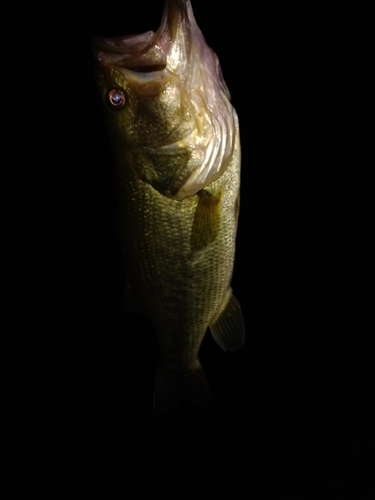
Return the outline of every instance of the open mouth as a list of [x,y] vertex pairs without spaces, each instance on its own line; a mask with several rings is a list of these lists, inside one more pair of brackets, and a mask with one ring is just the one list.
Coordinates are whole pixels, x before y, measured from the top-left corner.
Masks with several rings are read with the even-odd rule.
[[134,72],[141,73],[150,73],[164,70],[166,68],[166,64],[157,64],[153,65],[147,65],[141,66],[143,65],[133,66],[127,66],[127,69],[129,69]]
[[111,58],[112,63],[115,62],[124,68],[137,72],[149,73],[166,69],[168,53],[176,40],[178,33],[182,30],[185,36],[190,36],[191,29],[188,8],[191,3],[187,0],[166,0],[161,22],[160,26],[156,32],[151,30],[140,34],[109,38],[101,37],[96,37],[92,39],[92,46],[98,58],[104,59]]

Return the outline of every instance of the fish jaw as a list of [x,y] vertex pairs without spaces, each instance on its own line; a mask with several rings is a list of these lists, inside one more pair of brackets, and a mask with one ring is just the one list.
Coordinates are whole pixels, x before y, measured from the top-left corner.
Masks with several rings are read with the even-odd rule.
[[[161,193],[178,200],[194,195],[220,177],[227,167],[233,153],[235,112],[230,103],[230,96],[222,76],[217,56],[208,46],[196,22],[189,0],[167,0],[159,29],[155,33],[151,31],[134,36],[95,39],[93,43],[97,62],[98,85],[103,99],[107,103],[108,91],[112,88],[122,89],[125,95],[126,103],[123,110],[118,113],[108,109],[107,118],[114,135],[123,137],[122,143],[134,171],[134,176],[150,184]],[[157,165],[162,164],[166,155],[170,159],[175,157],[168,172],[158,170]],[[148,163],[144,157],[152,158]],[[142,162],[136,160],[141,156]]]

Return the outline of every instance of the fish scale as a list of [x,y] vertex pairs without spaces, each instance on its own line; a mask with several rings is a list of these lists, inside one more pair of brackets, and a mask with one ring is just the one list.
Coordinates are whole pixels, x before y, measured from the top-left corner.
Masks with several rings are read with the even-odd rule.
[[[125,255],[128,273],[131,277],[131,282],[141,307],[151,319],[156,327],[161,354],[167,351],[169,369],[177,371],[190,371],[196,364],[199,348],[208,327],[227,297],[226,293],[230,285],[234,260],[235,234],[232,229],[236,224],[235,203],[234,194],[238,192],[239,182],[238,170],[239,168],[238,153],[226,172],[209,187],[213,194],[224,188],[225,192],[222,200],[220,226],[217,237],[214,243],[199,251],[191,250],[191,233],[199,195],[179,201],[168,199],[143,181],[135,181],[125,176],[118,182],[119,188],[120,229],[124,248],[130,247],[132,251]],[[118,174],[121,178],[121,167]]]

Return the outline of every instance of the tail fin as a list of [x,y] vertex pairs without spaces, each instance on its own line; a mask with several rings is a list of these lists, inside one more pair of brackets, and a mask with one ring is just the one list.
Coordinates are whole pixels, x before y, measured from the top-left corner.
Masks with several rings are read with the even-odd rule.
[[155,378],[154,401],[154,409],[156,414],[164,413],[177,407],[183,400],[188,400],[200,408],[205,409],[209,407],[211,400],[211,395],[205,373],[201,365],[197,369],[187,374],[163,371],[159,366]]

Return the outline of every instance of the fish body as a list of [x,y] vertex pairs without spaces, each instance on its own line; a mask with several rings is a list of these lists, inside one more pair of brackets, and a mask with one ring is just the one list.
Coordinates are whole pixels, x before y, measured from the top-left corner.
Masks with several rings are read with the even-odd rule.
[[138,306],[151,320],[155,326],[159,348],[159,364],[155,381],[155,409],[160,412],[168,410],[187,398],[204,408],[208,405],[210,398],[206,377],[198,359],[198,352],[208,326],[217,343],[225,350],[235,350],[244,343],[245,331],[240,306],[232,294],[230,286],[234,260],[239,203],[240,171],[240,147],[238,121],[215,54],[207,45],[197,25],[189,0],[167,0],[159,31],[129,37],[98,39],[94,41],[99,92],[105,105],[107,124],[112,141],[115,163],[120,232],[129,282]]

